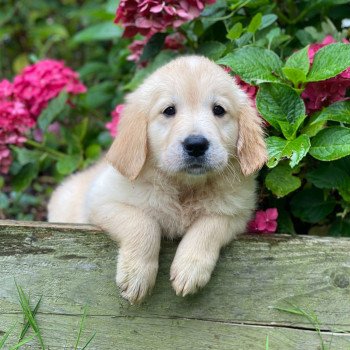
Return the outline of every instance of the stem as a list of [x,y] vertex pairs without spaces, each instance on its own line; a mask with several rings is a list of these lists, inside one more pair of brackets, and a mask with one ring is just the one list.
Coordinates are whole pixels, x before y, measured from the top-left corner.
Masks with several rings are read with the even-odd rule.
[[47,153],[49,155],[53,157],[53,158],[57,158],[59,159],[65,156],[65,154],[61,152],[57,151],[35,141],[27,139],[25,142],[25,144],[32,147]]

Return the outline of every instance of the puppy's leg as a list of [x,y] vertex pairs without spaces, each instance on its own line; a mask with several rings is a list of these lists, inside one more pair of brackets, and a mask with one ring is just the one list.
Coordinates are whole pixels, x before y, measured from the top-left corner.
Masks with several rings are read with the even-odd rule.
[[244,232],[246,221],[241,218],[235,218],[227,216],[206,216],[198,219],[189,229],[180,243],[170,270],[170,279],[176,294],[184,296],[188,294],[193,294],[200,288],[205,286],[210,279],[211,274],[217,262],[221,248],[228,243],[238,234]]
[[116,280],[117,284],[121,290],[121,295],[128,300],[132,304],[141,302],[154,286],[158,269],[158,264],[161,234],[161,230],[159,224],[153,219],[137,208],[119,203],[110,203],[102,206],[97,209],[92,209],[90,213],[91,222],[108,232],[112,238],[118,242],[120,246],[118,258]]

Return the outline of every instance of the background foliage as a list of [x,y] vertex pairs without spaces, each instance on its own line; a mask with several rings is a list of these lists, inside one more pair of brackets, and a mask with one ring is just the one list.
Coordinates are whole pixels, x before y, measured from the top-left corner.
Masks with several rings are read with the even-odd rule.
[[[40,117],[39,129],[43,135],[39,142],[34,140],[33,131],[24,147],[12,147],[15,158],[9,173],[0,180],[3,191],[0,195],[0,216],[4,218],[29,219],[45,219],[45,203],[54,186],[66,175],[84,168],[100,157],[112,140],[105,127],[116,104],[122,103],[124,95],[138,86],[145,76],[177,55],[187,53],[202,54],[228,67],[243,80],[255,87],[257,109],[267,123],[269,162],[260,174],[260,208],[276,207],[279,213],[278,232],[321,233],[333,235],[350,235],[350,105],[349,101],[338,101],[316,111],[311,109],[304,95],[314,83],[334,78],[350,66],[350,45],[337,43],[320,49],[310,63],[307,45],[321,42],[329,34],[338,42],[350,35],[347,29],[341,29],[341,24],[348,7],[347,0],[288,1],[246,0],[217,1],[204,9],[200,17],[184,24],[176,31],[182,34],[181,43],[175,50],[164,46],[165,34],[156,33],[140,51],[138,63],[127,60],[130,53],[128,45],[143,38],[140,34],[130,40],[122,37],[123,29],[113,23],[117,6],[117,1],[40,0],[35,2],[17,1],[0,1],[0,77],[11,79],[29,64],[47,57],[64,60],[67,65],[75,69],[88,89],[87,93],[76,97],[74,101],[75,108],[68,108],[61,95],[50,104]],[[60,123],[59,133],[48,132],[48,126],[55,121]],[[169,34],[176,32],[170,27],[165,31]]]

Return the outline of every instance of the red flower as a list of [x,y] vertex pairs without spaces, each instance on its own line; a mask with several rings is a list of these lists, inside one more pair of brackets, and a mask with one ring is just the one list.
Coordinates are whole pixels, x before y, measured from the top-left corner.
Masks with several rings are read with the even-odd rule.
[[[308,113],[313,113],[337,101],[347,100],[346,93],[348,88],[350,88],[350,67],[335,77],[322,81],[308,83],[305,89],[301,95],[304,101]],[[322,42],[310,45],[308,52],[309,59],[311,64],[313,63],[314,57],[318,50],[319,50],[323,47],[336,42],[336,40],[328,34]],[[344,39],[343,42],[349,45],[349,41]]]
[[132,44],[128,46],[128,48],[131,52],[131,56],[130,54],[127,58],[127,60],[137,62],[139,61],[143,51],[144,47],[147,43],[149,39],[147,38],[146,38],[142,40],[134,40]]
[[168,0],[164,1],[160,0],[121,0],[116,13],[115,23],[122,23],[124,28],[124,37],[132,37],[139,33],[140,34],[149,37],[156,33],[161,32],[170,27],[176,28],[180,26],[184,23],[198,17],[203,10],[206,4],[210,4],[215,3],[216,0],[180,0],[182,1]]
[[119,104],[121,105],[117,105],[111,114],[112,116],[112,121],[108,123],[105,125],[106,127],[109,131],[112,137],[115,137],[117,134],[117,129],[120,119],[121,114],[124,108],[124,104]]
[[277,227],[277,223],[278,213],[277,208],[270,208],[265,211],[257,211],[254,219],[249,222],[247,227],[249,232],[254,233],[273,233],[276,231]]
[[13,88],[15,96],[25,103],[34,119],[37,118],[41,112],[47,105],[50,100],[58,96],[60,92],[64,89],[71,94],[78,94],[86,92],[86,87],[80,82],[78,74],[71,69],[65,66],[63,62],[50,59],[46,59],[38,62],[25,68],[22,73],[17,76],[14,80]]
[[254,107],[256,104],[256,97],[258,89],[258,87],[251,85],[242,80],[237,74],[235,77],[234,77],[237,84],[248,96],[253,104]]
[[183,48],[186,37],[182,34],[177,32],[169,35],[165,38],[164,47],[166,49],[175,50],[179,50]]

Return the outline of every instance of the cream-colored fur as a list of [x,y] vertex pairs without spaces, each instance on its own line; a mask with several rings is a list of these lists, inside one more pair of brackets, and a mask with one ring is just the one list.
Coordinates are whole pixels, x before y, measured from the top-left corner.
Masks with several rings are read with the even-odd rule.
[[[184,296],[195,292],[209,281],[221,248],[232,240],[238,233],[243,233],[256,205],[254,172],[266,162],[266,152],[260,120],[255,111],[250,105],[247,97],[224,70],[206,58],[194,55],[177,59],[157,70],[133,93],[129,95],[122,116],[118,134],[104,160],[87,170],[70,177],[54,192],[49,204],[49,222],[91,223],[104,229],[120,245],[116,280],[123,296],[132,303],[140,302],[153,289],[158,269],[158,260],[161,237],[182,237],[171,267],[170,278],[176,294]],[[183,141],[188,135],[202,134],[211,142],[207,154],[207,170],[202,173],[189,173],[184,167]],[[214,116],[212,107],[218,103],[227,111],[223,117]],[[167,118],[162,112],[170,105],[176,106],[176,116]]]

